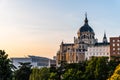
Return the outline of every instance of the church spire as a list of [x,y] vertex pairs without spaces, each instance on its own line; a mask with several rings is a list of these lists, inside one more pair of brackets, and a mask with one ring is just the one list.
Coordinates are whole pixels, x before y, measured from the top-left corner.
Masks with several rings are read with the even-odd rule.
[[103,43],[107,43],[108,41],[107,42],[106,32],[104,32]]
[[85,21],[84,19],[85,24],[88,23],[87,15],[87,11],[85,14]]
[[104,32],[104,38],[106,38],[106,32]]

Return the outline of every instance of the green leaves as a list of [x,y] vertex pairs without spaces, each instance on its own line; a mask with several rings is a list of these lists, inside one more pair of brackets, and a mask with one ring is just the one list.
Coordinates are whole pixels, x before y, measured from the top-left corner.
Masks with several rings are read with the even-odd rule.
[[31,67],[30,63],[20,63],[21,66],[19,68],[15,73],[15,79],[18,80],[29,80],[29,79],[31,72]]
[[93,80],[105,80],[107,78],[108,74],[108,69],[106,69],[110,66],[108,66],[108,62],[106,61],[108,61],[106,57],[91,57],[93,58],[89,61],[88,62],[87,66],[86,67],[85,75],[84,76],[85,80],[90,80],[88,79]]
[[32,72],[30,76],[30,79],[28,80],[48,80],[49,76],[50,76],[50,72],[48,68],[45,67],[43,68],[38,69],[40,68],[34,68],[33,67]]
[[120,63],[116,68],[113,75],[107,80],[120,80]]
[[82,76],[82,72],[78,70],[74,69],[69,69],[61,76],[63,76],[63,80],[78,80],[82,79],[81,74]]
[[0,80],[11,80],[12,78],[12,69],[11,71],[12,67],[11,62],[9,58],[8,57],[8,56],[5,52],[4,50],[0,50]]

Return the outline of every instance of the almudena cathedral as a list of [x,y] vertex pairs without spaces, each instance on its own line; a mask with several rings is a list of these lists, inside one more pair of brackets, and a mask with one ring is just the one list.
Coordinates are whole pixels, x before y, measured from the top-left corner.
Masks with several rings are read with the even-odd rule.
[[77,33],[77,37],[74,37],[74,43],[64,43],[63,41],[61,42],[59,51],[57,53],[57,64],[58,64],[62,61],[66,61],[68,63],[77,63],[81,61],[88,60],[93,56],[100,57],[100,56],[104,56],[110,58],[110,44],[107,40],[106,34],[105,32],[103,36],[103,40],[102,42],[98,42],[97,38],[96,40],[95,37],[95,33],[93,29],[92,30],[92,26],[91,28],[88,23],[87,14],[85,14],[85,18],[83,26],[81,26]]

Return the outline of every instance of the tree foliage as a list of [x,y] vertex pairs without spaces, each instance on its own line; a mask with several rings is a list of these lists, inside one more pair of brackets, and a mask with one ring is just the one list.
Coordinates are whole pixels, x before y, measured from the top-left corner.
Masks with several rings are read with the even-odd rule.
[[81,79],[80,75],[82,75],[82,72],[78,70],[78,71],[74,69],[68,69],[63,75],[63,80],[80,80]]
[[58,78],[57,73],[55,72],[51,72],[49,78],[49,80],[57,80]]
[[34,68],[33,67],[32,72],[30,76],[30,79],[28,80],[48,80],[50,75],[50,72],[48,68],[44,67],[42,68],[38,69],[40,68]]
[[120,63],[116,68],[113,74],[108,80],[120,80]]
[[[15,72],[16,74],[15,73],[16,80],[105,80],[109,78],[107,77],[110,77],[109,80],[119,80],[120,71],[118,67],[116,68],[117,72],[116,70],[115,73],[114,70],[117,64],[119,64],[119,61],[114,60],[108,61],[108,58],[106,57],[93,57],[88,61],[87,61],[76,63],[67,64],[66,62],[61,62],[61,65],[58,67],[53,67],[53,66],[49,68],[44,67],[42,68],[32,68],[32,72],[31,73],[31,68],[29,63],[20,63],[21,65],[19,69]],[[113,73],[113,71],[114,73],[114,75],[112,75]]]
[[94,74],[94,72],[96,68],[95,69],[97,62],[96,64],[97,58],[95,58],[93,57],[89,62],[88,60],[86,67],[84,75],[85,80],[90,80],[88,79],[93,80],[95,79]]
[[31,67],[30,63],[20,63],[19,69],[15,72],[15,80],[29,80],[29,79],[31,72]]
[[[115,66],[120,62],[117,62],[113,60],[112,61],[108,61],[108,58],[106,57],[93,57],[88,61],[87,61],[76,63],[67,64],[66,62],[61,62],[61,65],[60,66],[56,68],[57,67],[45,68],[37,69],[33,69],[32,72],[30,79],[31,80],[104,80],[108,79],[108,78],[112,73],[113,75],[113,73]],[[115,79],[118,80],[120,79]]]
[[4,50],[0,50],[0,80],[11,80],[12,78],[12,71],[11,68],[12,70],[12,65],[10,59],[9,59],[7,54],[6,54]]
[[108,76],[108,66],[109,68],[108,63],[108,59],[105,57],[94,57],[89,61],[88,62],[88,63],[86,67],[86,72],[85,70],[84,76],[85,80],[106,80]]
[[[61,65],[59,67],[55,67],[45,68],[47,67],[39,68],[32,68],[31,70],[31,66],[30,63],[20,63],[19,69],[17,69],[14,73],[14,77],[16,78],[13,78],[15,80],[108,80],[120,80],[120,60],[117,56],[117,60],[115,57],[110,61],[108,61],[108,58],[104,57],[93,57],[88,61],[87,61],[76,63],[67,64],[66,62],[61,62]],[[0,50],[0,80],[12,80],[12,79],[13,74],[12,69],[13,71],[13,66],[8,56],[5,52],[6,51]]]

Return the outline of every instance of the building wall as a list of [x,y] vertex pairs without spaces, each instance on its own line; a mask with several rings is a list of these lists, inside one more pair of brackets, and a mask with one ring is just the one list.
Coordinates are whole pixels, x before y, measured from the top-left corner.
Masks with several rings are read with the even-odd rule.
[[96,57],[100,57],[104,56],[105,57],[109,57],[110,60],[110,46],[108,45],[104,45],[102,46],[96,46],[88,47],[88,51],[85,52],[85,59],[89,60],[92,56]]
[[[32,59],[30,58],[11,58],[13,65],[17,68],[19,68],[20,64],[19,65],[20,62],[24,63],[28,62],[32,63]],[[36,66],[38,65],[34,63],[30,65]]]
[[113,56],[120,56],[120,37],[111,37],[110,40],[110,55]]
[[48,58],[36,56],[30,56],[26,58],[11,58],[13,65],[17,68],[19,68],[20,64],[18,63],[20,62],[24,63],[29,62],[31,63],[32,67],[39,67],[37,68],[46,67],[50,67],[52,65],[56,66],[56,60],[53,60]]

